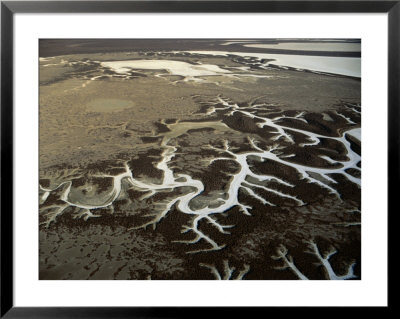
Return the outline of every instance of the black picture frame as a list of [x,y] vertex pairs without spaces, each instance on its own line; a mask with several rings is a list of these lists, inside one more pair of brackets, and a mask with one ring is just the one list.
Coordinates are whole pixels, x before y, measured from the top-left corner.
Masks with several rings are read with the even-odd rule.
[[[388,19],[388,132],[388,208],[389,226],[394,224],[389,221],[394,218],[389,213],[395,214],[399,212],[397,201],[399,182],[399,160],[400,128],[399,122],[400,82],[400,1],[370,1],[366,0],[350,1],[280,1],[273,1],[1,1],[1,282],[1,318],[171,318],[183,317],[187,318],[211,315],[224,316],[232,315],[255,316],[281,315],[282,310],[275,307],[228,308],[218,308],[156,307],[152,308],[140,307],[41,307],[15,307],[13,301],[13,162],[13,19],[15,13],[122,13],[130,12],[143,13],[147,12],[170,13],[201,13],[210,12],[221,13],[226,12],[249,13],[265,12],[274,13],[388,13]],[[300,316],[308,308],[296,308],[289,308]],[[390,251],[392,241],[390,237],[393,233],[388,230],[388,246]],[[389,296],[388,307],[379,308],[387,311],[392,304]],[[340,309],[336,307],[329,310],[333,315]]]

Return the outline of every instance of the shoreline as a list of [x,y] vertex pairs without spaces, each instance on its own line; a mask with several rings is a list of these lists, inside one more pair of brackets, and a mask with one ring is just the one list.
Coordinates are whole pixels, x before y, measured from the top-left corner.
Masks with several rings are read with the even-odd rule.
[[[150,51],[165,51],[178,50],[183,51],[204,49],[207,38],[200,41],[189,41],[185,39],[108,39],[104,40],[92,39],[77,40],[65,39],[41,39],[39,47],[39,57],[43,58],[75,54],[106,53],[114,53],[140,50],[145,52]],[[221,39],[217,40],[213,39],[215,43],[206,49],[212,50],[229,51],[233,52],[254,53],[288,54],[293,55],[325,56],[336,57],[361,57],[361,52],[355,52],[315,51],[274,49],[250,48],[240,45],[236,43],[228,45],[219,44],[218,41],[229,41]],[[258,42],[266,41],[264,38]],[[284,39],[277,42],[284,42]],[[321,41],[321,43],[326,43],[326,41]],[[113,48],[118,47],[118,50]]]

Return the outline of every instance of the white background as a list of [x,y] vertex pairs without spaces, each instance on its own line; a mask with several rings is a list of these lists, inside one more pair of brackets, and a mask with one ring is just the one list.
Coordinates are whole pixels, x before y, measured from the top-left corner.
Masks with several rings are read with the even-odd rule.
[[[73,14],[15,14],[15,84],[15,113],[14,222],[15,306],[344,306],[387,306],[387,14],[183,14]],[[362,280],[358,281],[146,281],[38,281],[38,38],[204,38],[362,38]]]

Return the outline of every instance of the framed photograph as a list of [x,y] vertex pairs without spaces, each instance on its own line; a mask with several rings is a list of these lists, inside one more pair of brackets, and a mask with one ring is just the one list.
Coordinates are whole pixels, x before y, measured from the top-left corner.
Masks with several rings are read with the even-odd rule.
[[389,212],[398,210],[393,197],[399,185],[399,40],[400,2],[393,1],[1,1],[1,316],[7,318],[56,317],[103,318],[162,317],[169,318],[216,314],[260,312],[265,315],[287,309],[317,307],[376,307],[389,310]]

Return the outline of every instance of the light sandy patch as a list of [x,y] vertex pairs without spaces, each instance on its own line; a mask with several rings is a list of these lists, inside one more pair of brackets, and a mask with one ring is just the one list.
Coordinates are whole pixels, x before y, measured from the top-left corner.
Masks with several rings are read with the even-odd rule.
[[88,111],[97,112],[112,112],[119,111],[135,106],[134,102],[129,100],[115,99],[107,99],[101,98],[103,99],[95,99],[86,104],[86,108]]

